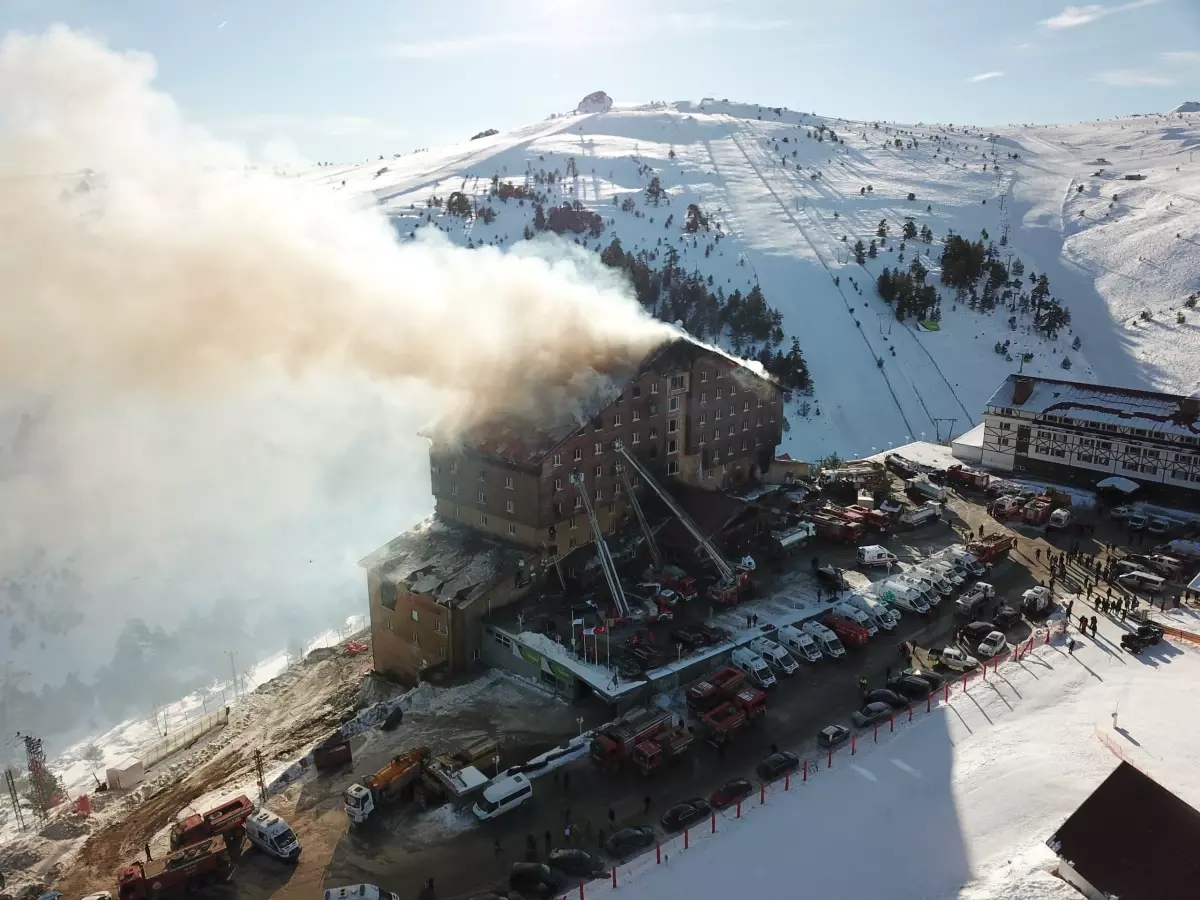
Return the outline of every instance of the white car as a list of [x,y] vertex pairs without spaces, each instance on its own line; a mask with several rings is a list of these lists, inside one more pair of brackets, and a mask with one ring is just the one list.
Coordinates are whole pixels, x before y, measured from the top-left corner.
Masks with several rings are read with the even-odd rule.
[[971,671],[979,667],[980,663],[978,659],[955,647],[944,647],[939,656],[939,661],[948,668],[957,671]]
[[1114,507],[1109,513],[1112,518],[1121,520],[1126,519],[1139,513],[1136,507],[1128,505]]
[[976,651],[982,659],[988,659],[992,658],[1003,651],[1007,647],[1007,643],[1004,633],[997,631],[993,631],[988,634],[978,646]]

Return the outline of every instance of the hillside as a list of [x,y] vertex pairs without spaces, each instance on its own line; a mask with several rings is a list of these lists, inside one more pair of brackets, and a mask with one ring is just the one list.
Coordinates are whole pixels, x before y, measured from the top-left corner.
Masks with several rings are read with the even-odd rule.
[[[1176,114],[1061,126],[978,128],[853,122],[780,109],[709,100],[569,115],[442,149],[342,166],[326,164],[303,176],[355,193],[388,215],[402,240],[418,239],[433,229],[459,245],[515,247],[549,227],[598,257],[616,241],[639,282],[639,298],[661,318],[678,321],[747,355],[786,355],[796,337],[812,378],[812,390],[794,392],[783,449],[804,458],[864,454],[910,438],[958,435],[977,421],[982,404],[1002,378],[1017,367],[1040,374],[1191,392],[1200,384],[1200,356],[1188,298],[1200,285],[1200,169],[1190,158],[1200,138],[1200,116]],[[875,288],[883,268],[908,270],[918,253],[931,290],[902,321]],[[941,254],[951,231],[974,243],[987,271],[948,276],[963,288],[945,283]],[[757,318],[744,310],[756,284],[767,307]],[[1067,324],[1046,316],[1055,303],[1070,314]],[[565,203],[574,206],[556,219],[546,214]],[[856,263],[855,242],[863,242],[862,264]],[[671,293],[681,279],[695,282]]]

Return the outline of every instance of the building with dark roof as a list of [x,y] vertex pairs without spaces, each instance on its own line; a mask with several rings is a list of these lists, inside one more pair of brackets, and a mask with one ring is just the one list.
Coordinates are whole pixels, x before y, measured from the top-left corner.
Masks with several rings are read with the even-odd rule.
[[1115,474],[1139,483],[1147,496],[1178,504],[1200,505],[1200,399],[1171,394],[1015,375],[1010,375],[988,401],[983,414],[982,465],[995,469],[1089,486]]
[[1200,896],[1200,858],[1195,851],[1200,844],[1200,813],[1131,764],[1124,762],[1096,789],[1046,843],[1060,859],[1059,874],[1091,900],[1178,900]]
[[[558,422],[522,432],[501,425],[479,428],[465,438],[449,441],[430,434],[431,481],[438,516],[554,556],[592,541],[585,509],[571,476],[580,475],[603,529],[611,532],[625,515],[620,447],[625,447],[662,475],[714,491],[760,478],[769,466],[783,434],[782,390],[774,380],[727,354],[683,337],[660,346],[631,374],[611,377],[611,391],[596,398],[592,408],[565,416]],[[637,488],[637,478],[630,473],[630,483]]]

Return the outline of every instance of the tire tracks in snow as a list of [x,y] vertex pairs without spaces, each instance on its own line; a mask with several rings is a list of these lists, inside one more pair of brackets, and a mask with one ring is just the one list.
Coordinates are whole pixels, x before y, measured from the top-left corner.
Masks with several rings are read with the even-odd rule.
[[[810,238],[806,231],[779,196],[758,167],[751,159],[742,146],[735,133],[731,130],[730,138],[757,177],[775,200],[786,216],[801,234],[830,278],[833,285],[843,301],[848,313],[853,317],[852,308],[840,285],[833,281],[833,273],[820,250]],[[886,372],[877,368],[909,433],[913,430],[909,421]],[[872,359],[879,359],[861,327],[855,327],[870,352]],[[717,163],[708,141],[704,143],[716,170]],[[729,117],[731,122],[737,122],[733,117]],[[721,181],[728,183],[723,175]]]

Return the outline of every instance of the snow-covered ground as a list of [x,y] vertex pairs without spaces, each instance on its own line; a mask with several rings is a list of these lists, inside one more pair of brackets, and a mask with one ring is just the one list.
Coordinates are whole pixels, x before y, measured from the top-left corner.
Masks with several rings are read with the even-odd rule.
[[[1200,140],[1200,115],[1148,116],[1066,126],[1006,127],[989,130],[861,123],[745,104],[705,101],[562,117],[460,145],[356,165],[321,167],[303,176],[358,195],[390,217],[403,240],[434,229],[458,244],[514,246],[533,219],[533,203],[487,197],[493,177],[548,193],[548,204],[577,201],[606,219],[604,235],[577,241],[594,253],[619,237],[625,251],[677,252],[683,270],[697,271],[727,292],[760,283],[768,302],[783,312],[785,334],[798,336],[815,381],[814,395],[794,402],[783,450],[809,460],[830,451],[861,457],[897,444],[961,434],[977,421],[984,401],[1027,351],[1026,372],[1190,392],[1200,386],[1200,339],[1184,300],[1200,287],[1200,165],[1192,163],[1192,149]],[[1071,310],[1072,326],[1050,342],[1032,332],[1025,317],[1011,330],[1006,309],[984,315],[954,304],[954,293],[942,287],[943,315],[937,332],[897,322],[873,288],[880,269],[897,266],[900,231],[906,217],[934,232],[933,245],[907,241],[906,261],[919,252],[937,283],[940,241],[949,230],[975,240],[985,228],[1002,258],[1021,259],[1027,272],[1047,273],[1052,294]],[[493,222],[452,216],[428,202],[458,190],[497,213]],[[682,234],[684,211],[693,202],[721,225],[724,237],[707,253],[715,233]],[[888,247],[860,268],[849,251],[856,240],[874,238],[881,218],[889,223]],[[669,203],[652,206],[643,190],[655,175],[669,194]],[[810,137],[821,124],[836,131],[839,141]],[[554,186],[536,182],[542,170],[563,176]],[[1146,174],[1146,181],[1124,182],[1126,174]],[[993,347],[1010,340],[1008,359]]]
[[758,895],[793,894],[826,898],[888,897],[892,900],[1048,900],[1079,895],[1050,874],[1054,859],[1044,842],[1122,759],[1134,763],[1191,804],[1200,806],[1200,726],[1189,711],[1200,708],[1200,652],[1163,644],[1135,658],[1118,649],[1120,626],[1102,618],[1098,639],[1081,638],[1072,656],[1062,642],[1040,647],[1019,662],[1007,661],[985,681],[973,679],[967,691],[955,685],[950,703],[917,712],[912,723],[898,715],[895,735],[883,725],[877,746],[868,730],[852,755],[845,745],[805,783],[795,777],[788,792],[776,783],[761,806],[756,795],[744,804],[740,822],[732,809],[719,816],[715,836],[706,822],[692,830],[687,851],[678,837],[663,845],[661,866],[652,853],[618,869],[617,893],[605,881],[588,886],[589,897],[616,893],[625,898],[735,896],[752,883]]

